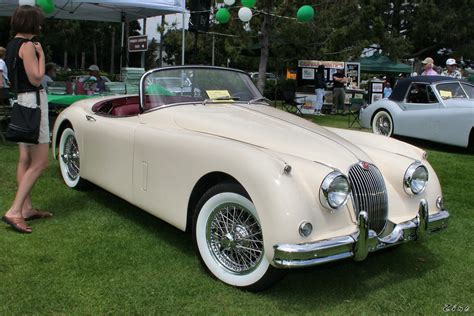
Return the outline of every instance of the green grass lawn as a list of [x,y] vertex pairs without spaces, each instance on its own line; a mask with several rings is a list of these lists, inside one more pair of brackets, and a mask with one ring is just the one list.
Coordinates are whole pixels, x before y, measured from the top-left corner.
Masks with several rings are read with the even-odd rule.
[[[202,269],[192,247],[191,236],[157,219],[109,193],[97,188],[83,192],[67,189],[60,176],[57,162],[51,159],[51,165],[34,188],[32,195],[37,208],[54,212],[54,218],[32,223],[33,235],[23,235],[15,232],[2,223],[0,228],[0,315],[21,314],[76,315],[119,314],[223,314],[227,315],[282,314],[306,315],[321,314],[443,314],[445,304],[469,306],[471,315],[474,310],[474,236],[474,209],[473,205],[474,173],[474,156],[448,148],[432,146],[428,148],[430,160],[440,179],[451,218],[448,230],[433,236],[424,243],[409,243],[396,248],[369,255],[365,261],[358,263],[349,260],[308,269],[293,271],[271,289],[257,294],[240,291],[211,278]],[[2,212],[9,207],[15,192],[15,173],[17,158],[17,146],[0,144],[0,205]],[[324,116],[314,119],[322,125],[347,127],[347,117]]]

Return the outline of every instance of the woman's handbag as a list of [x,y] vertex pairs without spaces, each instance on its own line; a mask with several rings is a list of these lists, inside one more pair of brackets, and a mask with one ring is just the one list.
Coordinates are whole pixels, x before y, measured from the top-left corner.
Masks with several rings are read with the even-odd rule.
[[[18,97],[17,88],[18,90],[17,69],[16,65],[17,59],[16,57],[13,66],[14,70],[13,75],[14,75],[13,86],[15,96],[9,125],[4,139],[14,142],[18,142],[34,144],[38,144],[38,141],[40,129],[41,113],[39,91],[36,91],[37,108],[35,108],[24,106],[18,103]],[[18,56],[18,50],[22,43],[21,41],[18,46],[16,56]]]
[[39,107],[33,108],[23,106],[16,101],[13,105],[10,121],[7,131],[5,135],[5,139],[14,142],[20,142],[25,143],[38,144],[39,133],[40,129],[41,111]]

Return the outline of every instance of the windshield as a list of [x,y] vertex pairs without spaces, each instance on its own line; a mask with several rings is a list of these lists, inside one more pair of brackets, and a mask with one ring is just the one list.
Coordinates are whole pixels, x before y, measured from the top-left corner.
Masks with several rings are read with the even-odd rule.
[[217,102],[247,102],[263,97],[250,79],[248,75],[242,72],[220,68],[208,67],[187,67],[185,66],[160,69],[146,73],[142,79],[141,95],[146,97],[141,99],[146,101],[144,108],[145,110],[159,107],[171,104],[194,102],[204,103]]
[[467,96],[461,86],[458,82],[451,82],[453,83],[448,83],[438,84],[436,87],[440,96],[444,99],[457,98],[467,98]]

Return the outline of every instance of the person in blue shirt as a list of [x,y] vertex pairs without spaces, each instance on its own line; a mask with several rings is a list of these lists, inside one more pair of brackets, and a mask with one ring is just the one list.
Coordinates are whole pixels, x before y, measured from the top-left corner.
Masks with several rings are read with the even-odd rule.
[[384,98],[388,98],[391,94],[392,93],[392,89],[390,84],[391,83],[387,81],[386,83],[385,81],[384,93],[383,91]]

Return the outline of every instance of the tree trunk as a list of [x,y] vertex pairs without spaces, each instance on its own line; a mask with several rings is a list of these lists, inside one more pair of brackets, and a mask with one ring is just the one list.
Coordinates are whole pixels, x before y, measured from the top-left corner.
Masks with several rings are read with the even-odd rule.
[[93,43],[93,64],[97,65],[98,64],[97,51],[97,44],[94,40]]
[[68,52],[66,51],[64,51],[64,59],[63,68],[67,69],[68,67]]
[[163,67],[163,62],[164,36],[165,21],[165,17],[163,14],[161,17],[160,40],[160,44],[159,55],[159,67]]
[[82,52],[81,55],[81,69],[85,69],[85,52]]
[[[266,78],[266,72],[269,55],[270,43],[270,33],[272,18],[269,14],[264,14],[261,30],[261,33],[259,37],[260,42],[261,46],[261,51],[259,67],[259,74],[257,84],[257,88],[263,93],[265,88]],[[273,6],[273,0],[267,1],[265,11],[269,13]]]
[[115,68],[114,62],[115,56],[115,28],[112,28],[111,43],[111,54],[110,69],[110,73],[113,74],[114,74],[115,70],[114,68]]

